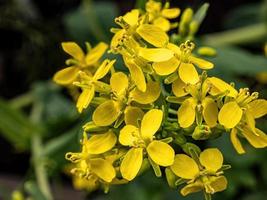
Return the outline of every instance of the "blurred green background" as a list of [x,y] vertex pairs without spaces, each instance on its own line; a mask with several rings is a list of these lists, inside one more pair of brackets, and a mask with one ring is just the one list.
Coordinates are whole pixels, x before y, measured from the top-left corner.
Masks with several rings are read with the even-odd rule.
[[[50,179],[55,199],[71,199],[118,200],[122,199],[133,200],[144,200],[187,199],[193,200],[202,199],[201,195],[193,195],[183,198],[175,191],[168,188],[166,181],[155,177],[152,172],[140,177],[134,182],[127,185],[111,187],[110,194],[106,195],[101,191],[97,191],[90,194],[73,190],[70,179],[64,172],[66,162],[64,156],[67,151],[78,151],[82,123],[88,119],[88,113],[78,115],[75,106],[67,92],[51,82],[51,78],[55,72],[63,67],[66,56],[60,46],[61,41],[75,41],[83,46],[85,41],[89,41],[93,45],[100,41],[108,42],[112,36],[108,29],[115,26],[113,19],[135,7],[144,7],[145,0],[108,0],[83,1],[75,0],[0,0],[0,6],[0,173],[0,199],[10,199],[13,190],[21,190],[34,199],[43,200],[35,180],[33,167],[36,162],[44,162],[44,169]],[[208,58],[217,66],[209,73],[224,79],[229,82],[234,81],[236,85],[249,87],[253,91],[259,91],[261,98],[267,98],[267,63],[267,58],[264,54],[264,46],[267,41],[267,1],[257,0],[247,0],[203,1],[199,0],[181,1],[172,0],[170,6],[177,6],[183,9],[189,7],[196,11],[204,2],[209,2],[210,6],[206,17],[201,27],[196,40],[199,45],[209,45],[215,48],[218,53],[217,58]],[[246,144],[247,154],[240,156],[236,153],[230,143],[229,137],[224,133],[224,137],[211,141],[201,146],[219,147],[224,154],[225,162],[232,165],[232,169],[225,172],[229,182],[228,189],[221,193],[216,194],[214,199],[265,200],[267,193],[267,149],[255,150]],[[258,122],[258,126],[267,133],[267,122],[266,118]]]

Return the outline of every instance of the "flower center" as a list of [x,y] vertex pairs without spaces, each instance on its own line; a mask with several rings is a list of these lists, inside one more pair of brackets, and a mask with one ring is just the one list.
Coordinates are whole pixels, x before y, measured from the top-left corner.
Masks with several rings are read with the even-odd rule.
[[194,43],[190,41],[186,41],[186,42],[181,44],[180,47],[181,52],[180,59],[181,61],[185,63],[189,63],[189,57],[190,57],[192,52],[195,47],[195,44]]
[[239,91],[238,96],[237,94],[236,100],[240,107],[246,107],[248,103],[249,103],[254,100],[257,99],[259,94],[257,93],[259,92],[253,92],[251,95],[248,88],[241,88]]

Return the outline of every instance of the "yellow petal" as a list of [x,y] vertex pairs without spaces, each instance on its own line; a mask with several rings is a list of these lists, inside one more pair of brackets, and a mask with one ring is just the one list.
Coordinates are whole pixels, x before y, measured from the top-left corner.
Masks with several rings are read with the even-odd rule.
[[228,90],[230,92],[226,95],[232,97],[236,97],[236,96],[238,93],[232,86],[218,78],[214,77],[210,77],[212,78],[208,78],[208,83],[209,81],[212,85],[212,87],[210,93],[212,95],[217,95],[224,92]]
[[143,148],[131,148],[127,153],[124,158],[120,166],[120,170],[123,178],[129,181],[133,180],[135,178],[139,171],[141,167],[143,159]]
[[127,23],[131,26],[137,25],[138,21],[139,14],[139,10],[138,9],[134,9],[124,15],[123,18],[126,23]]
[[172,90],[173,92],[176,97],[182,97],[187,95],[188,94],[185,90],[186,85],[179,77],[173,82],[172,86]]
[[110,85],[112,89],[113,92],[119,96],[125,94],[128,88],[128,78],[125,74],[121,72],[116,72],[118,73],[114,73],[111,77],[110,81]]
[[106,43],[102,42],[99,43],[99,44],[90,50],[90,52],[88,52],[85,58],[86,64],[89,65],[93,65],[102,57],[106,50],[107,50],[108,46]]
[[244,154],[245,152],[245,151],[239,139],[238,138],[237,133],[237,129],[233,128],[231,131],[230,136],[231,142],[235,149],[239,154]]
[[116,143],[117,139],[116,135],[111,131],[108,132],[103,134],[100,134],[94,135],[87,140],[86,147],[88,151],[89,154],[100,154],[108,151],[113,148]]
[[133,62],[129,60],[128,61],[127,59],[125,64],[126,64],[130,72],[132,78],[134,82],[138,89],[144,92],[145,90],[146,92],[146,82],[142,69]]
[[168,49],[164,48],[141,48],[140,46],[139,50],[138,55],[149,61],[154,62],[161,62],[170,60],[173,56],[174,55],[172,51]]
[[113,36],[110,44],[111,48],[116,48],[119,44],[121,39],[125,33],[125,31],[126,30],[122,29],[120,30],[113,35],[115,36]]
[[177,114],[178,116],[178,121],[179,125],[183,128],[187,128],[191,126],[194,123],[195,119],[195,114],[196,116],[195,109],[196,103],[195,103],[193,98],[188,98],[190,99],[185,100],[182,104],[178,110]]
[[179,66],[180,62],[176,57],[172,57],[172,58],[166,61],[152,63],[154,64],[152,66],[153,68],[159,76],[160,75],[163,76],[168,75],[176,71]]
[[112,164],[105,160],[100,158],[93,158],[95,159],[90,159],[91,168],[92,172],[102,179],[107,182],[111,182],[115,177],[116,173],[115,172],[114,166],[113,168]]
[[192,56],[189,58],[192,63],[196,65],[200,68],[204,70],[211,69],[214,67],[213,63],[210,62],[203,59]]
[[161,166],[167,167],[173,164],[174,160],[175,153],[171,146],[163,142],[159,141],[152,141],[148,146],[146,149],[149,156],[155,163]]
[[235,127],[240,121],[242,117],[243,113],[242,109],[241,109],[235,101],[231,101],[233,102],[229,102],[224,105],[223,106],[220,111],[218,116],[218,120],[220,124],[229,129]]
[[61,70],[56,73],[53,78],[53,81],[57,83],[58,84],[63,85],[67,85],[71,84],[75,81],[78,76],[79,68],[74,66],[70,67],[68,67]]
[[199,180],[195,181],[197,182],[191,183],[182,188],[180,192],[183,196],[185,196],[189,194],[201,191],[204,187],[203,183]]
[[104,60],[95,73],[93,77],[93,78],[95,81],[100,79],[104,77],[109,71],[112,66],[113,66],[116,61],[117,60],[113,60],[111,61],[107,59],[105,60]]
[[144,115],[144,113],[139,107],[127,106],[127,107],[124,114],[125,114],[125,118],[124,118],[126,125],[133,125],[137,127],[138,127],[138,123],[136,123],[140,120],[141,121]]
[[119,141],[122,145],[127,146],[134,146],[134,142],[138,140],[140,134],[139,129],[135,126],[131,125],[127,125],[123,127],[120,131],[119,137]]
[[95,110],[92,117],[94,123],[98,126],[106,126],[110,125],[117,119],[120,114],[120,108],[117,103],[111,100],[109,100],[99,105]]
[[167,48],[171,50],[176,54],[174,55],[180,56],[181,52],[180,47],[172,43],[168,43]]
[[144,116],[141,123],[141,135],[143,139],[148,140],[152,140],[153,136],[158,130],[160,128],[163,117],[163,113],[161,110],[155,109],[151,109],[153,110],[148,111]]
[[180,65],[178,70],[180,79],[184,82],[186,83],[195,84],[199,81],[199,76],[197,71],[193,65],[189,63],[183,63],[183,61]]
[[80,113],[84,110],[82,109],[86,109],[89,105],[93,98],[95,93],[95,89],[93,85],[91,85],[90,88],[87,88],[83,89],[83,90],[78,99],[76,105],[77,108]]
[[172,19],[178,17],[180,13],[180,9],[178,8],[172,8],[168,9],[163,9],[161,13],[163,17],[170,19]]
[[147,88],[145,92],[143,92],[136,88],[131,92],[131,96],[133,99],[135,101],[141,104],[148,104],[152,103],[158,99],[160,95],[161,91],[161,90],[160,86],[158,82],[149,81],[147,84]]
[[255,100],[249,103],[249,109],[252,114],[254,117],[255,118],[259,118],[267,114],[267,101],[264,99],[258,99],[256,100]]
[[136,31],[144,40],[153,45],[156,47],[163,47],[167,44],[169,40],[168,36],[163,30],[156,26],[148,24],[143,24],[139,26]]
[[222,167],[223,161],[223,156],[221,152],[216,148],[209,148],[200,153],[200,155],[199,159],[201,164],[208,170],[213,171],[211,172],[216,172]]
[[62,42],[61,44],[64,51],[70,55],[74,58],[78,60],[78,61],[82,61],[84,57],[84,53],[82,49],[74,42]]
[[251,110],[246,110],[245,113],[246,120],[247,124],[251,130],[255,133],[256,132],[255,123],[256,123],[253,115],[250,111]]
[[214,191],[214,193],[222,191],[226,189],[227,187],[227,180],[224,176],[221,176],[217,177],[210,177],[211,184],[210,182],[211,189],[212,187]]
[[153,22],[154,25],[160,28],[164,31],[166,32],[169,31],[171,26],[169,21],[166,19],[162,17],[157,17],[159,18],[156,18]]
[[202,101],[203,111],[203,116],[205,121],[210,128],[215,127],[217,123],[218,113],[218,109],[217,105],[213,99],[208,97],[207,97]]
[[146,2],[146,10],[148,13],[159,12],[161,10],[162,4],[161,2],[157,2],[152,0],[150,0]]
[[251,131],[248,127],[245,127],[243,130],[242,135],[243,133],[243,135],[253,147],[258,148],[263,148],[267,147],[267,135],[265,133],[258,129],[256,129],[256,134]]
[[199,169],[198,166],[194,160],[190,157],[184,154],[177,154],[174,159],[174,162],[172,166],[170,167],[174,174],[178,176],[179,177],[186,179],[194,179],[197,174],[199,173]]

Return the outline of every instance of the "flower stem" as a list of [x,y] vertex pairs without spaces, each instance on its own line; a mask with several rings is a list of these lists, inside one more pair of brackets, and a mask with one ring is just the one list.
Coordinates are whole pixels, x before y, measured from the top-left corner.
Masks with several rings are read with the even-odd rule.
[[168,111],[170,114],[177,115],[177,111],[173,109],[169,108]]
[[[37,181],[40,190],[47,200],[53,200],[52,194],[51,193],[47,175],[45,168],[44,157],[43,159],[42,150],[43,148],[41,138],[41,134],[39,133],[34,133],[32,137],[31,145],[31,149],[33,164]],[[43,106],[39,103],[35,103],[32,110],[31,115],[30,117],[32,122],[36,123],[40,122],[41,118],[41,114],[43,109]]]
[[262,23],[258,23],[258,24],[251,25],[243,27],[225,31],[217,33],[210,34],[203,36],[203,40],[205,44],[213,46],[219,46],[235,44],[240,44],[251,43],[259,40],[266,37],[267,33],[267,28],[266,24]]
[[29,105],[33,102],[33,98],[31,93],[27,93],[10,100],[9,102],[12,107],[16,109],[22,108]]
[[204,191],[204,194],[205,200],[212,200],[211,194],[208,193]]

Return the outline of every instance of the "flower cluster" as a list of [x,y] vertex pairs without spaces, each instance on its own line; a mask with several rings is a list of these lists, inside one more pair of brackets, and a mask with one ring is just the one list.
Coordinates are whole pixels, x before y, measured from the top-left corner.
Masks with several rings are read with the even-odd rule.
[[[63,50],[72,57],[66,61],[68,67],[56,73],[54,77],[55,82],[67,87],[74,86],[79,89],[79,96],[76,103],[77,109],[80,113],[90,107],[93,113],[91,118],[83,127],[83,136],[81,152],[67,153],[65,157],[73,163],[71,171],[76,188],[92,191],[100,187],[107,191],[111,184],[125,184],[152,167],[157,177],[162,176],[162,170],[165,169],[166,178],[170,186],[176,188],[181,184],[187,184],[181,190],[181,195],[187,195],[194,192],[203,191],[207,199],[212,194],[226,189],[227,181],[223,173],[230,165],[223,165],[223,154],[216,148],[209,148],[202,151],[191,141],[213,139],[225,134],[230,134],[231,143],[239,154],[246,153],[239,138],[245,138],[254,148],[263,148],[267,146],[267,135],[256,127],[255,120],[267,114],[267,101],[259,98],[257,92],[250,93],[248,88],[235,89],[233,84],[229,84],[216,77],[208,77],[207,71],[214,67],[213,63],[196,56],[193,52],[195,45],[192,41],[186,40],[191,38],[199,25],[192,10],[188,9],[183,12],[179,24],[169,21],[179,16],[181,10],[177,8],[169,8],[169,4],[163,5],[161,3],[149,0],[146,5],[146,11],[135,9],[115,19],[119,27],[110,29],[114,34],[109,47],[109,53],[119,54],[123,61],[125,70],[118,72],[116,60],[102,59],[109,46],[102,42],[93,48],[87,43],[87,54],[75,42],[66,42],[62,43]],[[167,33],[172,28],[177,28],[180,39],[171,40]],[[207,48],[201,51],[211,50]]]

